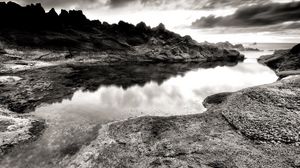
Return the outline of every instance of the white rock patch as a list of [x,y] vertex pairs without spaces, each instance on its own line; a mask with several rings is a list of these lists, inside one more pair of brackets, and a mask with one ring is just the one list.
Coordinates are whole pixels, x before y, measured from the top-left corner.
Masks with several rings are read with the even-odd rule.
[[15,76],[0,76],[0,83],[13,83],[18,81],[22,79],[22,78]]

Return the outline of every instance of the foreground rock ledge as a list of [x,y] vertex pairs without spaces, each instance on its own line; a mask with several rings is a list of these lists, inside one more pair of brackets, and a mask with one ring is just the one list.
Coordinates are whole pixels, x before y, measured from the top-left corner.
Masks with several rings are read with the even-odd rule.
[[272,84],[246,89],[235,93],[229,94],[214,102],[212,97],[206,102],[215,104],[209,108],[207,112],[197,115],[166,117],[143,117],[109,124],[102,127],[96,140],[92,141],[90,145],[83,147],[76,155],[67,157],[61,162],[61,166],[66,167],[296,167],[300,166],[300,148],[297,143],[291,143],[299,141],[299,134],[300,130],[299,119],[299,90],[300,76],[295,76]]

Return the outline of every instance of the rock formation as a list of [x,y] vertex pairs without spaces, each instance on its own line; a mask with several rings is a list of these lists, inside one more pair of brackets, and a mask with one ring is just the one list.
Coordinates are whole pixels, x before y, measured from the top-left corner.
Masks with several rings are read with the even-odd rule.
[[291,49],[289,50],[279,50],[275,51],[273,55],[269,55],[263,56],[259,58],[259,62],[266,65],[275,71],[278,76],[282,78],[290,75],[295,75],[300,74],[300,50],[299,48],[300,44],[298,44]]
[[225,42],[219,42],[215,44],[213,43],[204,42],[203,44],[207,44],[214,45],[217,47],[224,49],[231,50],[246,51],[260,51],[260,50],[256,48],[244,47],[244,45],[242,44],[235,44],[235,45],[227,41]]
[[[71,50],[78,55],[85,51],[90,53],[95,52],[95,55],[112,55],[125,56],[125,60],[130,61],[172,62],[208,61],[219,60],[229,60],[240,61],[245,57],[236,51],[232,50],[221,49],[215,46],[209,45],[202,45],[193,40],[189,37],[183,37],[167,30],[163,24],[153,28],[148,27],[145,23],[141,23],[134,25],[121,21],[117,24],[102,23],[98,20],[92,21],[86,18],[82,11],[69,10],[71,11],[61,10],[60,15],[53,9],[46,13],[41,4],[29,5],[24,7],[12,2],[5,3],[3,1],[0,5],[0,18],[1,22],[0,33],[0,41],[6,43],[9,47],[28,49],[44,49],[52,51],[66,51]],[[116,57],[122,62],[124,59]]]
[[8,152],[11,148],[20,145],[18,144],[27,143],[36,140],[38,137],[42,132],[45,126],[44,127],[44,123],[45,122],[40,119],[35,118],[29,115],[26,116],[22,115],[22,116],[12,112],[5,109],[0,105],[0,140],[1,138],[0,145],[0,158]]

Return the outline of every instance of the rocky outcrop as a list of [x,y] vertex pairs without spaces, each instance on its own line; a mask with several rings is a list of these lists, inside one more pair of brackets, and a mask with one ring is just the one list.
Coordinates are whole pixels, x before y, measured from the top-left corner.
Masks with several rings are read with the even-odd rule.
[[83,147],[78,153],[73,156],[67,156],[62,163],[62,167],[115,167],[119,166],[126,167],[234,167],[299,167],[299,124],[299,94],[300,76],[295,76],[272,84],[246,89],[230,94],[221,94],[221,98],[217,99],[212,97],[205,102],[209,107],[208,111],[201,114],[185,116],[163,117],[144,117],[112,123],[104,126],[99,130],[97,139],[91,142],[91,144]]
[[0,140],[1,138],[0,145],[0,158],[8,152],[11,148],[19,145],[23,143],[27,143],[33,141],[38,138],[38,137],[42,132],[44,128],[44,121],[40,119],[35,118],[29,115],[19,115],[9,111],[5,109],[0,106]]
[[259,49],[255,48],[246,47],[242,44],[233,44],[227,41],[225,42],[219,42],[215,44],[213,43],[204,42],[203,44],[207,44],[214,45],[217,47],[224,49],[231,50],[246,51],[260,51]]
[[290,51],[291,54],[299,55],[300,53],[300,44],[297,44],[297,45],[293,47]]
[[291,49],[289,50],[279,50],[275,51],[273,55],[268,55],[260,57],[258,61],[261,63],[266,65],[276,72],[277,75],[281,78],[291,75],[295,75],[300,74],[300,50],[299,48],[300,44],[298,44]]
[[0,41],[6,44],[7,48],[12,48],[25,51],[27,55],[33,55],[32,49],[41,49],[48,53],[54,53],[52,55],[72,51],[72,57],[63,57],[60,59],[69,59],[81,55],[86,55],[86,57],[93,55],[108,55],[106,61],[124,61],[171,62],[181,62],[223,60],[229,60],[240,61],[245,58],[238,51],[222,49],[211,45],[203,45],[198,43],[187,36],[183,37],[177,34],[167,30],[163,24],[153,28],[148,27],[142,22],[136,25],[137,26],[121,21],[117,24],[109,24],[105,22],[96,21],[92,21],[86,18],[82,11],[69,10],[71,11],[62,10],[59,14],[53,9],[46,13],[40,4],[30,5],[24,7],[12,2],[2,2],[0,5],[0,18],[1,22],[0,33]]

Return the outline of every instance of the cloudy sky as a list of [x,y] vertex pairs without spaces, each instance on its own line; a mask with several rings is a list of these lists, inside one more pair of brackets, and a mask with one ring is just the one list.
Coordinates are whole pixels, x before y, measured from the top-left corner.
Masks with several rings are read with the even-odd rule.
[[146,22],[149,26],[155,26],[162,22],[169,29],[183,35],[190,35],[199,42],[206,41],[212,42],[229,41],[234,43],[273,42],[295,43],[300,42],[300,0],[209,0],[16,0],[14,1],[22,4],[41,3],[48,10],[53,7],[59,11],[61,9],[82,9],[89,19],[97,19],[111,23],[117,23],[120,19],[134,24],[142,21]]

